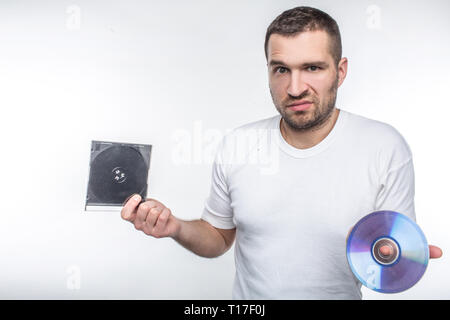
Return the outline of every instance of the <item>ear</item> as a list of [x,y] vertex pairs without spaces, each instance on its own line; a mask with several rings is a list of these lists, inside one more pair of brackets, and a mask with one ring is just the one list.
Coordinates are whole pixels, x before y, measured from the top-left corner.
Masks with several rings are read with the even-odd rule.
[[348,59],[344,57],[340,60],[338,67],[337,69],[339,81],[338,79],[338,87],[342,84],[346,76],[347,72],[348,63]]

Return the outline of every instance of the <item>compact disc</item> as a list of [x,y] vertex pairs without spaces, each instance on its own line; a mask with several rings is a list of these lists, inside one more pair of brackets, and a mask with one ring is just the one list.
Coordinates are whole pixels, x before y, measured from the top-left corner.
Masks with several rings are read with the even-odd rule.
[[120,145],[114,145],[104,150],[96,156],[91,165],[90,190],[92,194],[99,202],[106,203],[114,203],[121,204],[129,196],[134,193],[142,193],[146,188],[147,172],[148,168],[140,152],[135,147]]
[[395,293],[407,290],[419,281],[427,268],[429,257],[429,248],[424,234],[417,224],[404,214],[392,211],[376,211],[362,218],[353,228],[347,240],[347,260],[352,271],[361,283],[372,290],[384,293]]

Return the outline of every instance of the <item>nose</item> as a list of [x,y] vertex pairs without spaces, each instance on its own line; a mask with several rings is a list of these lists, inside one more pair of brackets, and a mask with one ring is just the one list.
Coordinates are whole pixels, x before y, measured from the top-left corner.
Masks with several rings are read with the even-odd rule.
[[291,73],[289,85],[287,89],[287,93],[292,96],[294,97],[298,97],[299,96],[304,92],[308,90],[308,86],[307,84],[302,77],[301,73],[296,70],[295,70],[291,72]]

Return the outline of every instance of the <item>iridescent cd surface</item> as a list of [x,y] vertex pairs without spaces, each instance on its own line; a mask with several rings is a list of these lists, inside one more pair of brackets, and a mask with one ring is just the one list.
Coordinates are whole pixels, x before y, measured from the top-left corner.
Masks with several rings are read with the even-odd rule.
[[[392,211],[376,211],[362,218],[353,228],[347,240],[347,260],[352,271],[363,285],[373,290],[384,293],[395,293],[407,290],[419,281],[427,268],[429,257],[429,250],[427,241],[422,231],[415,222],[405,215]],[[391,248],[385,256],[386,251],[380,249],[383,245]]]

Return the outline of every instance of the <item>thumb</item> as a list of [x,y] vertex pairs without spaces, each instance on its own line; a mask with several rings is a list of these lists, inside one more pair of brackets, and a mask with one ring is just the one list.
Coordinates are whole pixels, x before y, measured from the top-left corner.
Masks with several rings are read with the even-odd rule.
[[442,257],[443,254],[442,250],[438,247],[433,245],[429,245],[430,255],[430,259],[433,259]]

